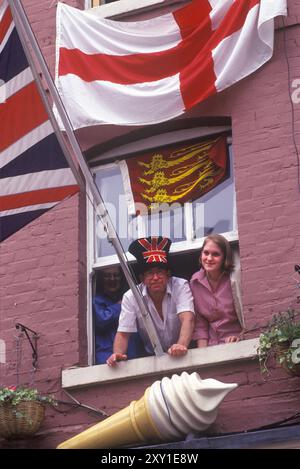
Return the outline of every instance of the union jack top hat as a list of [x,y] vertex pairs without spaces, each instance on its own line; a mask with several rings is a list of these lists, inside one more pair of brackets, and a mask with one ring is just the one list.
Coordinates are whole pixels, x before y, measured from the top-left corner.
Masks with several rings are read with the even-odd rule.
[[129,252],[135,256],[137,260],[139,268],[143,272],[148,269],[154,267],[161,267],[169,270],[169,251],[172,241],[166,237],[158,236],[150,236],[146,238],[141,238],[134,241],[130,244],[129,248]]

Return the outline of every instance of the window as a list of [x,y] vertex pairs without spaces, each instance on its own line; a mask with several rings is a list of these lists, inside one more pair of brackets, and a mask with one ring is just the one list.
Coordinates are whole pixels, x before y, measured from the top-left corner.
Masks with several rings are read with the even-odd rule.
[[[233,162],[234,157],[231,144],[230,127],[206,128],[195,128],[192,133],[188,133],[189,138],[184,140],[182,132],[162,135],[153,139],[149,138],[119,147],[114,151],[110,151],[92,162],[94,176],[125,252],[132,240],[140,237],[152,235],[163,235],[172,239],[171,254],[171,259],[175,260],[173,274],[189,279],[198,268],[198,260],[197,253],[202,244],[204,237],[211,233],[220,233],[224,235],[231,241],[237,241],[237,235]],[[122,175],[122,161],[128,161],[150,150],[157,153],[168,144],[181,146],[192,144],[207,137],[214,137],[226,131],[228,166],[226,176],[210,191],[193,201],[172,205],[170,210],[162,210],[149,214],[131,214],[128,206],[126,192]],[[90,223],[89,227],[90,243],[90,271],[94,280],[90,290],[95,289],[103,267],[112,266],[119,263],[113,246],[109,243],[101,221],[95,217],[92,207],[89,212]],[[94,347],[90,340],[89,350],[90,364],[94,363]],[[90,338],[94,336],[94,321],[90,319]],[[130,261],[135,259],[127,251],[127,256]],[[163,142],[159,147],[157,141]]]
[[[182,205],[178,203],[169,204],[169,211],[165,204],[160,204],[157,211],[151,211],[151,215],[145,214],[133,215],[129,213],[126,192],[123,181],[120,159],[129,159],[131,155],[125,155],[108,164],[96,166],[93,170],[95,175],[95,180],[106,203],[107,208],[124,249],[126,251],[131,241],[139,237],[154,235],[163,235],[169,237],[173,242],[171,252],[180,252],[199,248],[202,238],[212,233],[228,234],[230,239],[236,239],[236,220],[235,195],[233,169],[233,154],[230,136],[227,140],[228,154],[228,163],[227,174],[223,181],[208,192],[192,202],[187,202]],[[94,267],[108,264],[117,260],[113,246],[108,242],[105,231],[100,220],[95,220],[94,234],[95,252]],[[155,148],[152,153],[159,152],[160,148]]]

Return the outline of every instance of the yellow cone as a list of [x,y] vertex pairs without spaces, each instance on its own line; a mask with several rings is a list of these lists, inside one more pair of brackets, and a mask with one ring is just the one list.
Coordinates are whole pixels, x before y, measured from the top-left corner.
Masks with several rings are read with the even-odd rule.
[[81,433],[62,443],[56,448],[61,449],[93,449],[116,448],[128,445],[132,445],[142,443],[148,441],[158,441],[163,439],[152,420],[149,410],[148,403],[148,398],[149,388],[147,388],[143,397],[136,401],[131,402],[129,406],[125,408],[101,422],[95,425]]

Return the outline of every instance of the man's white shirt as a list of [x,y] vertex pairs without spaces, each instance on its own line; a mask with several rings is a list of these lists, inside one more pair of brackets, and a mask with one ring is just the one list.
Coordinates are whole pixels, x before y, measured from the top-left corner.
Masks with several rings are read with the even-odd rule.
[[[163,349],[166,352],[171,345],[178,341],[181,325],[178,315],[183,312],[190,311],[194,313],[194,308],[193,297],[187,280],[176,277],[170,277],[167,284],[167,288],[162,303],[163,320],[159,315],[152,300],[148,294],[146,287],[142,282],[139,287],[147,305]],[[146,348],[149,353],[154,353],[146,330],[142,320],[138,316],[138,305],[131,290],[128,290],[123,297],[121,311],[119,322],[118,332],[126,332],[131,333],[139,331]]]

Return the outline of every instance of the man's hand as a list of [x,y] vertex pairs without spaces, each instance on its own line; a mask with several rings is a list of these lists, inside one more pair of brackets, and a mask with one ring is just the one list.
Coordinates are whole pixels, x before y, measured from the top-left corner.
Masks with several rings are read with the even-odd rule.
[[106,362],[108,366],[112,367],[116,366],[117,362],[127,360],[127,356],[126,354],[128,347],[128,342],[130,334],[131,333],[121,332],[117,331],[114,341],[113,350],[117,350],[119,352],[116,352],[112,353],[110,357],[108,358]]
[[181,324],[181,327],[178,339],[177,338],[177,343],[173,344],[168,350],[168,355],[175,357],[184,356],[187,352],[187,348],[190,342],[194,328],[194,314],[190,311],[186,311],[178,314],[179,319]]
[[113,353],[107,360],[106,362],[108,366],[112,367],[116,366],[117,362],[119,361],[123,361],[127,360],[127,356],[126,354],[118,353]]
[[230,336],[226,338],[225,339],[225,343],[230,343],[237,342],[241,339],[237,336]]
[[168,350],[168,354],[171,356],[176,357],[183,356],[187,353],[187,349],[188,350],[186,346],[179,344],[173,344]]

